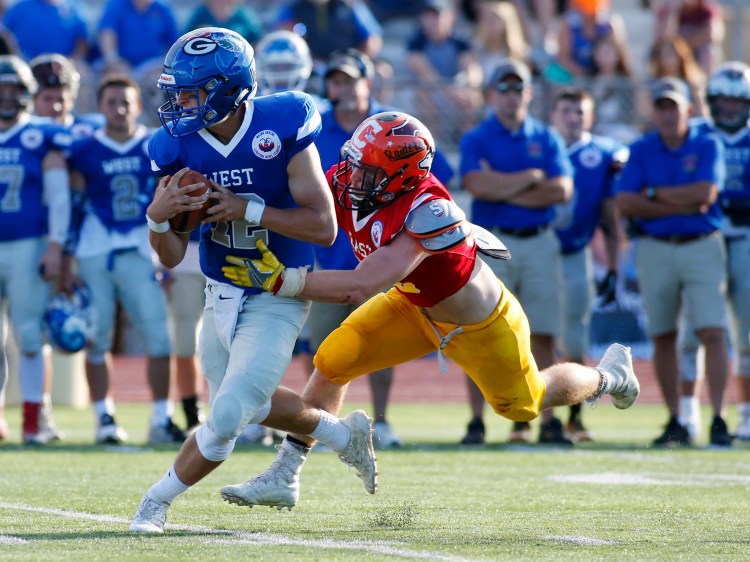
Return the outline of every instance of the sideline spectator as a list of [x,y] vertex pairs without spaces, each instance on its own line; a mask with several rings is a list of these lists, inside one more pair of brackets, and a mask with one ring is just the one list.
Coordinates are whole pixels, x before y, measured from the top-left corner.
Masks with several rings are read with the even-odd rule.
[[526,62],[528,58],[530,49],[522,30],[520,23],[520,18],[516,8],[511,2],[482,0],[479,4],[474,37],[474,51],[482,68],[483,80],[487,81],[500,58],[511,58]]
[[[593,298],[596,288],[602,306],[616,302],[616,290],[618,270],[619,233],[613,195],[613,180],[627,159],[627,148],[612,139],[591,134],[595,110],[593,98],[586,90],[565,88],[555,94],[550,121],[565,141],[569,158],[574,169],[574,194],[570,201],[557,207],[554,226],[561,245],[563,281],[564,290],[561,295],[563,328],[557,341],[564,360],[583,364],[588,348]],[[605,243],[607,273],[599,287],[595,287],[592,254],[590,244],[597,228],[601,228]],[[570,406],[570,416],[565,429],[569,438],[575,442],[592,440],[581,419],[581,403]]]
[[[670,77],[680,79],[688,84],[692,111],[693,116],[704,116],[708,115],[703,92],[707,78],[698,64],[697,64],[687,43],[681,37],[672,37],[670,38],[657,38],[649,51],[649,61],[650,79],[655,80]],[[649,109],[646,113],[650,114],[651,102],[649,98],[647,105]]]
[[[155,185],[145,147],[152,132],[138,122],[142,109],[139,87],[131,78],[113,75],[102,81],[97,91],[98,109],[105,117],[105,125],[93,135],[79,140],[72,146],[70,165],[75,217],[71,230],[71,250],[74,254],[81,279],[89,286],[97,315],[96,334],[86,352],[86,372],[96,422],[95,439],[97,443],[123,443],[128,435],[116,422],[110,386],[112,366],[110,352],[113,338],[116,302],[120,302],[147,345],[147,376],[152,395],[152,412],[147,441],[153,444],[182,442],[186,437],[172,421],[172,405],[169,398],[171,348],[168,333],[165,295],[157,280],[148,242],[148,230],[143,217]],[[75,283],[72,277],[67,284]]]
[[[554,364],[554,339],[560,331],[559,300],[562,284],[560,244],[551,227],[556,205],[570,200],[573,191],[572,168],[562,139],[546,125],[528,114],[533,92],[529,68],[520,61],[505,59],[500,61],[486,88],[488,101],[495,112],[462,137],[460,142],[461,172],[464,187],[472,196],[472,221],[501,237],[514,257],[510,260],[485,258],[493,271],[524,306],[531,330],[531,348],[538,367],[543,369]],[[483,400],[472,382],[469,387],[473,418],[462,443],[477,444],[484,440],[484,425],[482,420]],[[544,410],[540,432],[540,443],[571,443],[564,436],[562,424],[549,410]],[[510,436],[511,442],[529,442],[530,423],[516,421]]]
[[98,39],[104,65],[103,72],[107,74],[112,73],[134,73],[134,77],[154,66],[160,67],[164,55],[178,36],[177,26],[171,7],[163,0],[108,0],[98,26]]
[[720,4],[714,0],[674,0],[662,2],[656,9],[656,28],[661,35],[668,37],[678,36],[684,39],[689,46],[696,61],[706,75],[710,74],[723,59],[723,53],[722,46],[725,34],[724,17]]
[[696,125],[689,123],[690,105],[688,86],[677,78],[664,78],[655,83],[652,94],[655,129],[632,144],[630,158],[616,184],[616,203],[623,216],[632,220],[631,233],[637,237],[636,264],[643,303],[647,318],[647,331],[654,345],[654,368],[670,418],[662,435],[654,440],[654,446],[684,446],[694,444],[685,420],[679,411],[680,399],[688,389],[684,383],[681,392],[678,378],[677,317],[682,312],[705,348],[705,366],[714,414],[711,435],[712,444],[728,446],[732,444],[722,414],[728,372],[726,340],[726,256],[723,238],[719,230],[721,218],[717,197],[725,178],[724,150],[718,137],[700,131]]
[[262,24],[258,16],[250,6],[239,5],[239,0],[205,0],[205,2],[196,7],[185,27],[185,32],[204,27],[220,27],[230,29],[238,33],[253,45],[261,38],[263,29]]
[[382,28],[364,1],[360,0],[292,0],[279,14],[278,27],[293,31],[305,39],[312,53],[314,60],[322,64],[335,51],[354,47],[373,59],[378,55],[382,47]]
[[560,24],[558,40],[559,48],[557,55],[558,63],[571,75],[575,77],[594,75],[595,67],[593,54],[594,45],[599,38],[606,35],[611,35],[620,53],[626,53],[626,34],[624,25],[621,18],[618,14],[609,12],[609,0],[571,0],[570,8],[564,13]]
[[596,116],[593,129],[594,133],[611,137],[628,144],[641,133],[633,123],[638,123],[637,112],[639,108],[636,90],[637,86],[633,79],[633,75],[622,45],[618,45],[610,33],[598,38],[594,44],[594,61],[595,69],[588,88],[595,101]]
[[425,0],[420,16],[420,28],[408,43],[407,64],[417,82],[416,105],[428,128],[440,139],[453,138],[475,122],[482,105],[481,92],[482,70],[470,43],[455,33],[456,13],[450,0]]
[[[697,121],[702,131],[715,133],[723,143],[727,176],[717,200],[724,216],[722,228],[726,243],[728,266],[728,301],[731,321],[729,326],[734,354],[734,371],[737,383],[739,419],[735,438],[750,442],[750,174],[750,72],[748,65],[739,61],[730,61],[719,66],[709,79],[707,87],[707,100],[711,114],[711,119]],[[680,326],[680,365],[682,385],[695,385],[699,378],[697,358],[699,343],[691,326]],[[700,426],[700,403],[697,396],[689,395],[680,399],[680,415],[686,422],[693,435],[698,433]],[[711,434],[715,431],[712,423]]]
[[85,23],[72,3],[67,0],[20,0],[8,9],[3,18],[3,24],[14,36],[21,54],[25,59],[29,60],[43,53],[57,53],[82,61],[88,53],[90,46]]
[[[42,319],[51,283],[59,281],[62,265],[62,251],[70,220],[70,195],[66,160],[64,154],[70,149],[71,137],[63,128],[52,122],[31,119],[29,111],[36,83],[29,66],[16,55],[0,56],[0,117],[0,147],[6,156],[0,169],[4,179],[0,200],[0,305],[0,314],[7,303],[8,316],[19,352],[18,373],[21,394],[23,423],[23,443],[43,445],[59,437],[56,432],[40,425],[44,386],[44,360],[42,352]],[[0,343],[4,357],[6,341],[4,337]]]

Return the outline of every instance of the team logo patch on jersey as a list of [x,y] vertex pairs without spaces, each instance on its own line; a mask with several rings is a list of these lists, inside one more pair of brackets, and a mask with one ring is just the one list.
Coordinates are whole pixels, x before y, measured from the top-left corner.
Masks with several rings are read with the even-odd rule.
[[28,129],[23,131],[20,137],[20,141],[23,147],[29,150],[32,150],[37,148],[42,144],[44,136],[41,130],[37,129]]
[[529,157],[536,158],[542,158],[543,152],[542,145],[538,142],[533,141],[528,143],[527,148],[527,153]]
[[698,165],[698,156],[695,154],[689,154],[684,156],[682,160],[682,165],[683,171],[688,172],[693,172],[697,169]]
[[381,221],[375,221],[371,227],[371,238],[376,248],[380,248],[383,231],[383,225]]
[[266,160],[271,159],[277,156],[281,149],[281,142],[279,137],[274,131],[268,130],[263,130],[256,134],[252,143],[252,148],[255,155],[260,158]]
[[584,148],[579,155],[579,160],[582,166],[586,168],[591,169],[595,168],[601,164],[603,157],[601,151],[597,148],[593,146]]

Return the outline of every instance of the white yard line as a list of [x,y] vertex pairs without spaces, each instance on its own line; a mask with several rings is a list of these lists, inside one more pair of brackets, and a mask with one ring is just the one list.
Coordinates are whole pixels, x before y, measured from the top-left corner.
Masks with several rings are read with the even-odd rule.
[[584,546],[613,546],[621,544],[614,541],[609,541],[590,537],[580,536],[574,536],[564,535],[562,536],[550,536],[542,537],[546,540],[558,542],[569,543]]
[[[433,552],[425,552],[400,548],[384,542],[368,541],[346,541],[323,539],[304,540],[282,535],[241,531],[234,531],[201,526],[167,524],[167,531],[184,531],[204,534],[217,535],[206,540],[219,544],[246,544],[276,546],[299,546],[329,550],[348,550],[365,551],[383,555],[426,560],[437,560],[449,562],[470,562],[470,559],[451,556]],[[74,519],[83,519],[126,526],[130,522],[130,518],[35,506],[0,502],[0,509],[4,509],[40,513]],[[20,544],[30,541],[10,536],[0,535],[0,544]]]
[[649,473],[625,473],[604,472],[600,473],[557,475],[550,475],[546,478],[554,482],[603,485],[682,486],[713,487],[731,485],[739,485],[746,486],[750,484],[750,476],[742,475],[675,474]]

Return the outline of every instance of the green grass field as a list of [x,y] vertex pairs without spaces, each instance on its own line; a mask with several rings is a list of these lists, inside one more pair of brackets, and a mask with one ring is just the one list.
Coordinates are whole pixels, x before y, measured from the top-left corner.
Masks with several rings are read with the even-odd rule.
[[[750,455],[741,445],[727,451],[701,447],[672,451],[646,448],[666,420],[663,408],[643,405],[623,413],[606,404],[583,413],[598,442],[570,449],[502,445],[511,424],[488,415],[488,447],[469,450],[456,447],[469,416],[465,404],[393,405],[390,418],[407,445],[399,451],[379,452],[380,491],[368,496],[355,474],[331,453],[311,453],[303,475],[301,501],[292,512],[232,506],[222,501],[217,491],[223,484],[240,482],[266,468],[276,451],[260,447],[239,447],[225,464],[172,505],[164,536],[132,536],[126,528],[143,492],[162,475],[174,459],[177,447],[143,448],[149,411],[147,405],[119,405],[118,419],[131,434],[131,447],[92,446],[92,413],[58,407],[55,417],[68,436],[63,443],[42,449],[23,447],[13,440],[0,445],[0,560],[407,560],[750,560]],[[19,411],[11,408],[7,414],[17,440]],[[345,412],[362,405],[347,404]]]

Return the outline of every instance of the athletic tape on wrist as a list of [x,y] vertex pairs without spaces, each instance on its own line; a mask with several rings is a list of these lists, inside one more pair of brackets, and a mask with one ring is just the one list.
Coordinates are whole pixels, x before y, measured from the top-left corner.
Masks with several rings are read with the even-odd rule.
[[307,269],[303,267],[299,267],[297,268],[287,268],[279,278],[283,280],[279,286],[278,282],[273,291],[276,296],[285,297],[297,297],[304,289]]
[[249,200],[244,215],[245,220],[252,226],[259,226],[261,219],[263,213],[265,209],[265,203],[254,200]]
[[149,229],[154,232],[159,233],[163,233],[169,231],[171,228],[169,221],[159,223],[151,219],[146,213],[146,219]]

